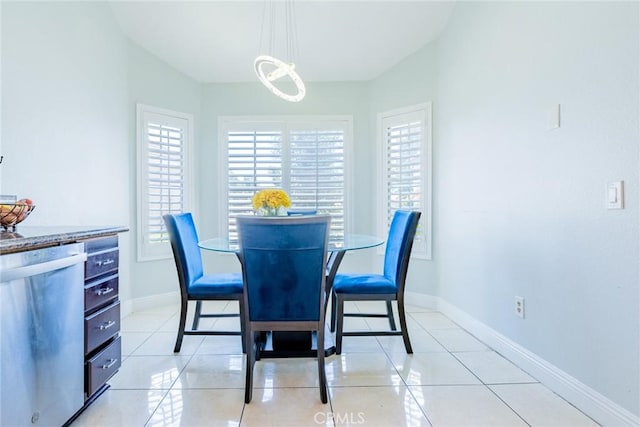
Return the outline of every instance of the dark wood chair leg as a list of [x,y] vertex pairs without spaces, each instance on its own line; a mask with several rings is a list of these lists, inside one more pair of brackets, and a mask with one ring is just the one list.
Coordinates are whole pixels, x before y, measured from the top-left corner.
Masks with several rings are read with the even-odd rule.
[[324,316],[326,320],[327,318],[327,311],[329,304],[329,300],[332,294],[332,291],[330,287],[326,286],[325,288],[324,301]]
[[[331,291],[332,301],[331,319],[330,326],[330,331],[335,333],[336,323],[336,314],[335,310],[336,304],[335,295],[332,291],[335,278],[338,268],[347,251],[341,250],[331,252],[327,261],[327,271],[328,269],[327,277],[326,286],[329,291]],[[327,299],[328,301],[328,294]]]
[[[325,357],[324,342],[324,331],[318,330],[317,333],[318,338],[317,345],[317,351],[318,369],[319,377],[320,397],[323,404],[326,404],[328,401],[327,388],[327,382],[326,377],[324,355]],[[324,325],[320,325],[323,329]]]
[[198,328],[201,312],[202,305],[202,301],[198,300],[196,303],[196,307],[192,326],[192,330],[197,330]]
[[246,331],[244,315],[244,309],[243,302],[244,301],[240,300],[238,301],[239,307],[239,312],[240,322],[241,334],[242,350],[245,355],[247,353],[246,338]]
[[343,328],[344,316],[344,302],[341,296],[336,296],[336,312],[337,310],[336,317],[337,317],[336,322],[336,333],[335,337],[336,343],[336,354],[341,354]]
[[180,352],[182,342],[185,328],[186,324],[186,320],[188,305],[188,300],[181,300],[181,309],[180,318],[177,337],[176,342],[174,348],[174,352]]
[[256,337],[254,341],[255,342],[254,363],[257,361],[261,360],[261,352],[266,342],[266,332],[259,332]]
[[253,370],[255,359],[256,344],[255,335],[253,331],[249,331],[247,335],[246,344],[247,351],[246,356],[245,389],[245,403],[250,403],[252,399],[253,379]]
[[397,327],[395,321],[393,312],[392,301],[390,300],[386,300],[387,318],[388,316],[390,328],[392,331],[396,331]]
[[403,298],[397,300],[401,330],[404,343],[407,354],[412,354],[413,352],[409,337],[406,320],[406,317]]
[[336,328],[336,297],[335,293],[332,292],[331,317],[330,330],[331,332],[335,332]]

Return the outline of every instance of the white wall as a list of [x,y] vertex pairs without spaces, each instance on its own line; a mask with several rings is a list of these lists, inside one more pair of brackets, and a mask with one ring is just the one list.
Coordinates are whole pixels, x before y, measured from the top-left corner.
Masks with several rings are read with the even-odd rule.
[[[439,296],[559,368],[637,416],[640,412],[639,214],[638,195],[639,173],[639,3],[496,3],[459,3],[444,34],[437,42],[437,196],[435,203],[437,214],[435,251]],[[627,205],[623,211],[605,209],[605,184],[617,180],[625,180]],[[561,104],[561,129],[548,130],[548,114],[553,104]],[[514,296],[525,297],[526,316],[523,321],[514,315]]]
[[[202,90],[199,84],[181,74],[126,39],[115,21],[108,5],[102,2],[40,3],[2,3],[2,153],[5,157],[0,169],[0,192],[33,198],[37,206],[25,225],[125,225],[131,232],[120,234],[121,265],[120,296],[125,301],[177,291],[177,276],[173,259],[141,263],[136,260],[136,141],[135,104],[139,102],[192,114],[199,123]],[[195,128],[195,143],[199,138],[199,129]]]
[[28,220],[30,225],[91,224],[110,224],[127,225],[129,217],[126,206],[129,178],[127,139],[127,112],[122,109],[127,97],[125,48],[126,41],[103,5],[96,4],[4,3],[2,21],[2,105],[3,121],[2,132],[4,161],[0,167],[2,172],[2,191],[33,199],[38,206]]
[[[425,101],[434,101],[434,246],[432,262],[413,260],[409,272],[422,279],[408,283],[408,289],[437,296],[598,392],[637,417],[640,413],[639,217],[638,196],[639,172],[639,12],[637,3],[553,3],[459,2],[442,36],[371,83],[372,114]],[[617,180],[625,180],[626,209],[615,211],[605,209],[605,184]],[[561,129],[548,130],[548,116],[553,104],[561,104]],[[526,315],[524,321],[514,315],[514,296],[525,297]]]
[[[194,148],[197,153],[201,140],[200,126],[202,122],[201,109],[202,85],[172,68],[134,43],[128,42],[127,47],[127,76],[128,98],[125,109],[129,122],[128,137],[131,142],[128,155],[132,179],[128,190],[131,221],[131,237],[134,245],[136,244],[137,229],[136,214],[137,193],[136,178],[137,169],[136,140],[136,104],[140,103],[193,115],[195,124],[194,135]],[[137,262],[137,247],[132,245],[129,261],[132,268],[132,287],[131,298],[135,300],[159,294],[175,293],[175,302],[179,302],[178,278],[173,258],[151,261]],[[202,186],[199,179],[194,179],[194,194],[199,194]],[[200,162],[195,163],[194,177],[199,177]]]
[[[0,166],[0,192],[33,199],[37,207],[24,225],[130,225],[129,198],[131,174],[127,109],[126,41],[105,3],[52,3],[2,2],[2,153],[4,160]],[[130,244],[129,232],[120,235],[122,256],[128,257]],[[124,265],[121,275],[123,284],[129,283],[129,269]]]
[[[369,125],[371,129],[371,139],[373,143],[378,144],[377,125],[377,115],[387,111],[428,102],[433,102],[433,113],[434,123],[439,114],[436,100],[437,80],[437,61],[435,45],[429,44],[404,60],[382,75],[370,82]],[[431,260],[412,258],[409,267],[406,280],[406,291],[420,294],[436,295],[437,291],[436,273],[438,254],[434,253]],[[433,181],[433,196],[435,201],[439,190],[437,160],[434,164]],[[439,232],[437,225],[437,210],[432,212],[422,211],[422,216],[432,215],[434,225],[432,233],[435,237]],[[433,138],[433,158],[438,159],[438,146],[437,139]],[[371,184],[375,187],[379,182],[380,177],[373,176]],[[436,137],[436,131],[431,134]],[[376,155],[375,150],[372,155]]]

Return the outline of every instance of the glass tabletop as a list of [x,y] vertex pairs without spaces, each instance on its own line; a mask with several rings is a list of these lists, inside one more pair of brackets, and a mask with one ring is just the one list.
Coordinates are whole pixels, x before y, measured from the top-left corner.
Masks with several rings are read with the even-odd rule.
[[[332,252],[363,249],[379,246],[383,244],[385,240],[376,236],[361,234],[345,234],[343,238],[335,237],[330,238],[329,243],[329,251]],[[237,242],[230,243],[228,239],[224,238],[214,238],[198,242],[199,247],[205,250],[230,253],[236,253],[239,247]]]

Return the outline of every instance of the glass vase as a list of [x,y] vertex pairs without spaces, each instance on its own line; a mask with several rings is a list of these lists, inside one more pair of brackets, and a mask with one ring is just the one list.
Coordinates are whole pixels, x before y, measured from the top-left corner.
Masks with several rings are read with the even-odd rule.
[[281,216],[286,215],[286,211],[282,208],[274,207],[276,208],[268,207],[260,207],[256,212],[257,215],[262,216]]

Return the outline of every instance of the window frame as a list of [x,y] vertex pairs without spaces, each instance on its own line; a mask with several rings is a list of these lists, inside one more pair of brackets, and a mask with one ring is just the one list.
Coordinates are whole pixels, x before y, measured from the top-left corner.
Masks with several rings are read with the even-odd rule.
[[194,165],[193,161],[194,141],[194,115],[139,103],[136,106],[136,134],[137,156],[136,166],[137,174],[137,261],[144,262],[172,258],[172,253],[169,241],[151,244],[147,242],[146,223],[148,208],[148,193],[147,160],[148,149],[145,126],[147,115],[163,116],[158,120],[164,120],[166,124],[171,121],[185,121],[182,149],[183,157],[182,167],[183,177],[183,195],[182,212],[192,212],[194,208]]
[[[378,232],[385,237],[388,233],[389,226],[387,222],[388,194],[387,159],[387,135],[385,123],[389,120],[410,121],[411,116],[420,117],[424,124],[424,130],[421,147],[421,170],[426,171],[421,177],[424,197],[422,201],[421,215],[419,229],[424,230],[425,241],[423,247],[418,247],[414,244],[411,256],[418,259],[432,260],[432,243],[433,237],[432,226],[433,160],[432,137],[433,130],[432,111],[432,102],[426,102],[383,112],[377,115],[378,163],[378,177],[379,187],[377,192],[379,199],[377,205],[380,209],[380,214],[378,220]],[[380,248],[378,253],[382,254],[384,249]]]
[[344,233],[349,233],[352,226],[353,209],[351,192],[352,182],[351,174],[352,166],[352,152],[354,143],[353,136],[353,116],[347,115],[284,115],[280,116],[260,115],[253,116],[218,116],[218,152],[219,160],[218,177],[220,198],[223,202],[219,204],[218,219],[218,235],[227,237],[228,229],[228,153],[227,134],[232,129],[236,129],[244,124],[253,128],[263,127],[268,128],[278,126],[285,130],[300,129],[301,125],[307,124],[325,127],[332,123],[339,123],[344,129]]

